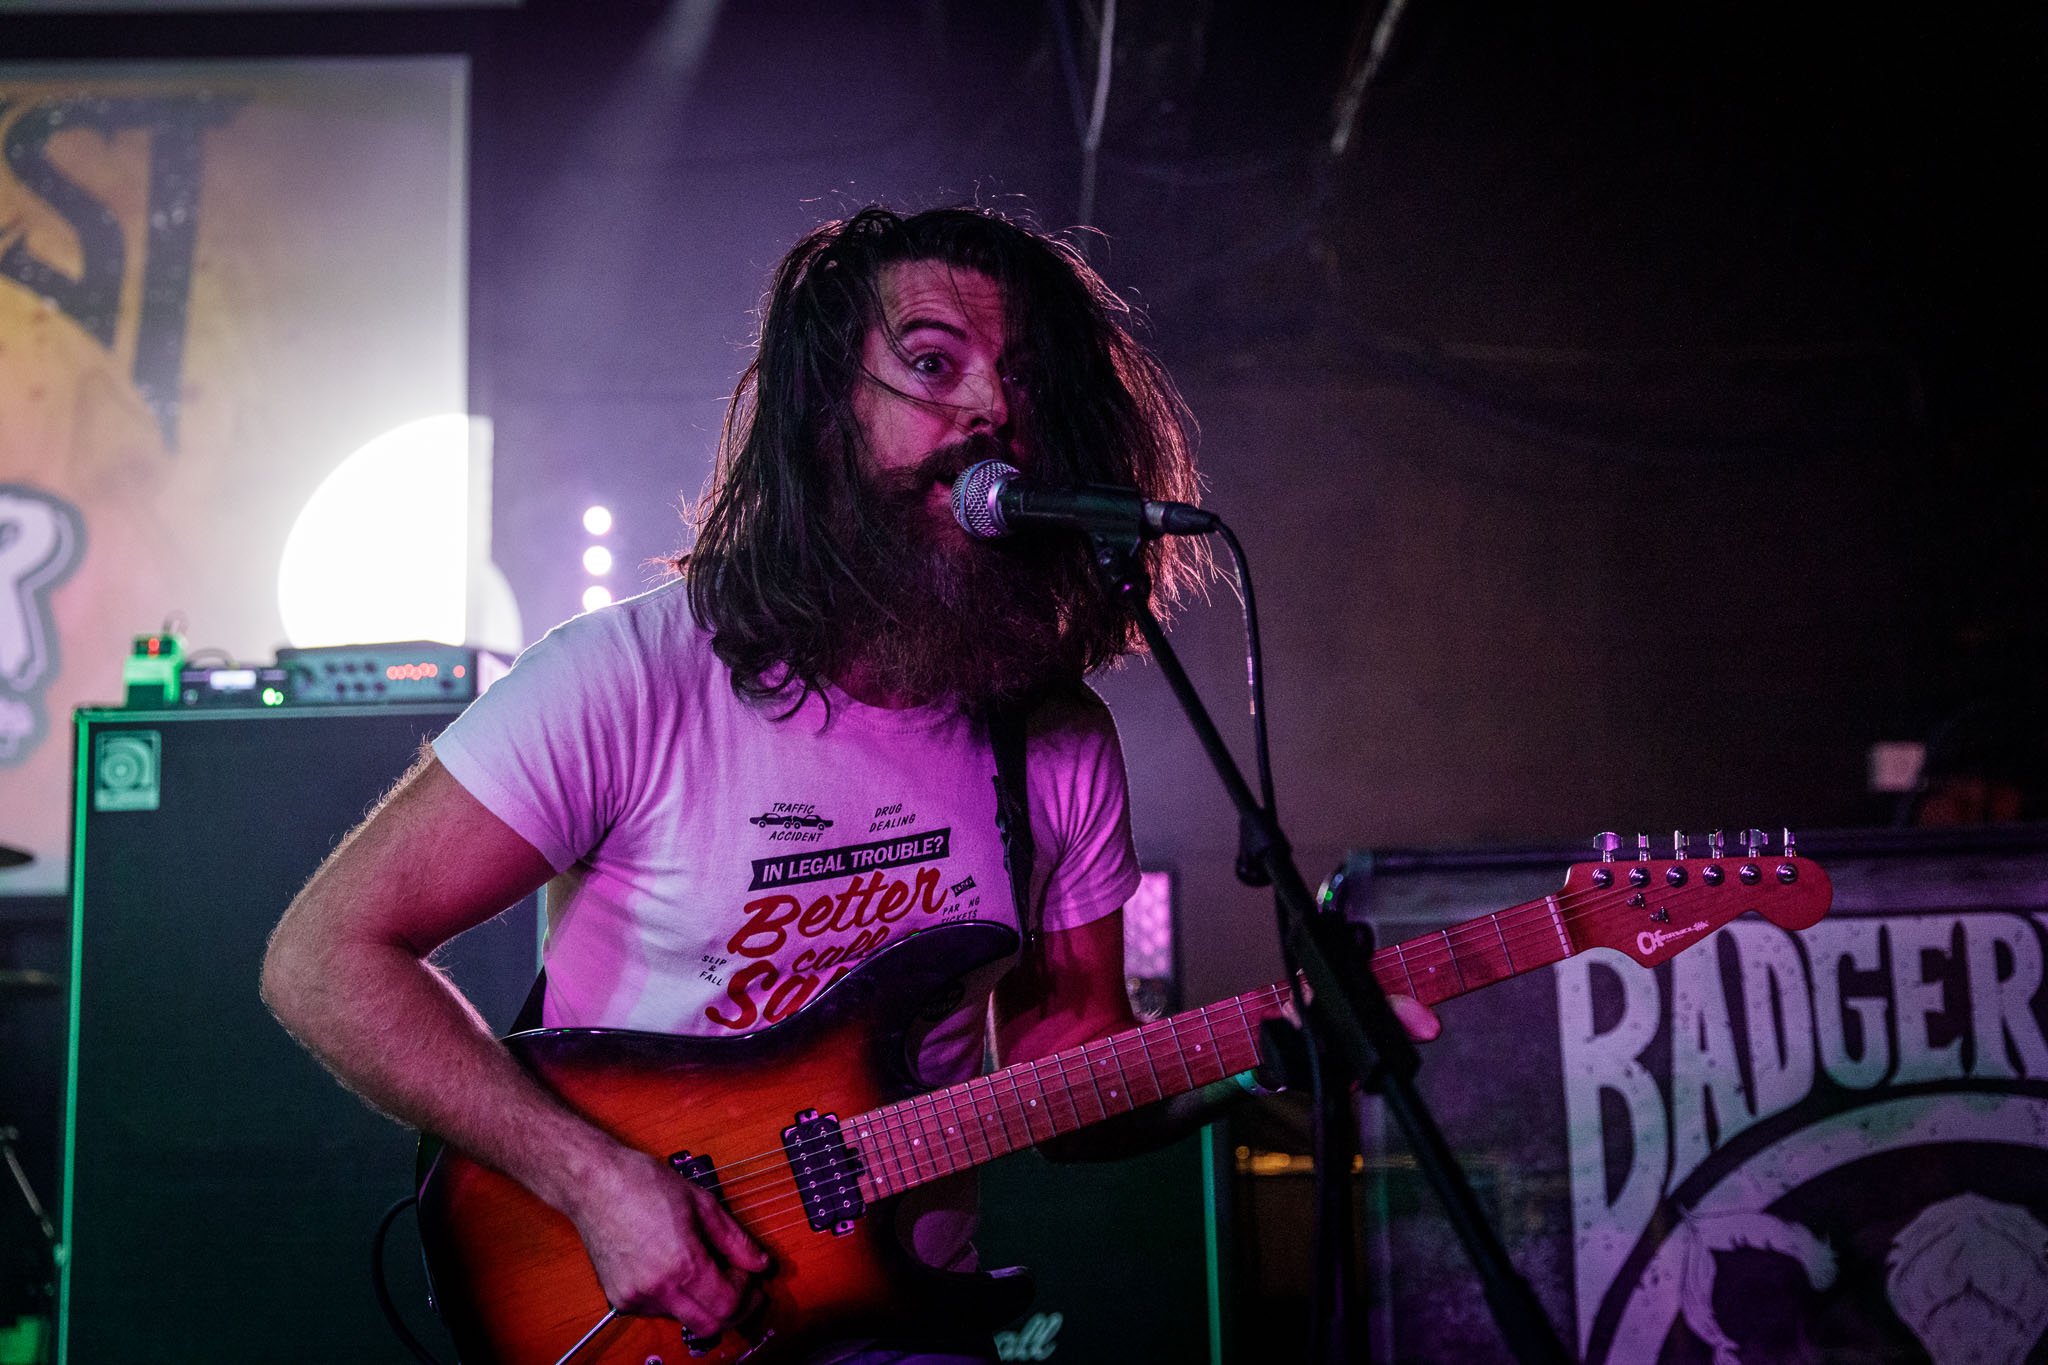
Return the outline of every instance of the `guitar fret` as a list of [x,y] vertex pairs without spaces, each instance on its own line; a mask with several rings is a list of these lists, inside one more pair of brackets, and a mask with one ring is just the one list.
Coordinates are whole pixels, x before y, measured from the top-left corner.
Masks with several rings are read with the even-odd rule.
[[946,1120],[946,1110],[940,1096],[945,1091],[935,1091],[924,1097],[924,1110],[928,1127],[932,1133],[932,1161],[938,1168],[939,1175],[950,1175],[958,1170],[958,1164],[952,1155],[952,1143],[958,1134],[958,1129]]
[[1459,989],[1461,992],[1466,989],[1466,979],[1454,944],[1450,937],[1450,932],[1448,928],[1440,932],[1453,969],[1457,973]]
[[934,1149],[934,1135],[929,1122],[929,1105],[920,1097],[911,1101],[911,1113],[915,1116],[916,1128],[912,1145],[923,1167],[928,1168],[925,1179],[933,1179],[945,1173],[940,1167],[939,1156]]
[[1109,1116],[1100,1091],[1095,1067],[1097,1043],[1092,1041],[1076,1049],[1080,1067],[1080,1080],[1073,1085],[1077,1096],[1077,1115],[1079,1111],[1078,1097],[1084,1095],[1093,1101],[1094,1114],[1082,1119],[1084,1123],[1096,1122]]
[[1054,1124],[1046,1102],[1045,1090],[1039,1070],[1039,1059],[1031,1059],[1027,1065],[1035,1095],[1027,1101],[1027,1130],[1029,1126],[1029,1116],[1034,1113],[1046,1127],[1046,1138],[1056,1136],[1059,1130]]
[[1239,996],[1232,999],[1229,1003],[1236,1007],[1239,1018],[1239,1024],[1254,1055],[1257,1053],[1256,1031],[1244,1006],[1243,997]]
[[1409,994],[1419,999],[1420,995],[1414,979],[1412,970],[1407,960],[1404,944],[1395,944],[1392,950],[1407,982]]
[[1173,1045],[1173,1060],[1180,1065],[1183,1075],[1183,1090],[1191,1090],[1196,1087],[1181,1031],[1171,1020],[1163,1020],[1159,1026],[1167,1034]]
[[1000,1096],[997,1084],[997,1079],[1008,1080],[1014,1098],[1015,1094],[1014,1077],[999,1072],[989,1082],[990,1099],[1001,1127],[1006,1151],[1011,1152],[1022,1150],[1030,1145],[1028,1131],[1021,1140],[1012,1126],[1013,1103]]
[[1217,1040],[1213,1024],[1209,1016],[1209,1011],[1205,1009],[1197,1013],[1209,1038],[1210,1059],[1219,1074],[1201,1082],[1206,1085],[1209,1080],[1219,1080],[1230,1073],[1226,1069],[1221,1045]]
[[974,1152],[971,1126],[964,1121],[961,1107],[962,1095],[956,1087],[948,1087],[938,1092],[945,1111],[948,1146],[954,1172],[980,1164]]
[[974,1164],[960,1125],[958,1101],[952,1090],[948,1088],[934,1093],[933,1113],[942,1126],[942,1141],[949,1175]]
[[1062,1123],[1062,1131],[1070,1132],[1093,1121],[1087,1116],[1086,1095],[1086,1071],[1082,1071],[1078,1081],[1072,1067],[1073,1062],[1081,1059],[1080,1048],[1064,1050],[1052,1059],[1055,1064],[1056,1082],[1065,1117]]
[[1022,1124],[1024,1132],[1023,1146],[1032,1145],[1036,1140],[1029,1123],[1029,1111],[1025,1104],[1025,1098],[1018,1082],[1019,1068],[1014,1066],[1006,1069],[1001,1073],[1009,1083],[1011,1094],[1011,1108],[1016,1120]]
[[853,1129],[850,1145],[858,1161],[858,1167],[861,1173],[856,1183],[864,1199],[871,1201],[882,1197],[882,1176],[877,1158],[870,1151],[873,1122],[859,1121]]
[[1118,1079],[1118,1089],[1111,1092],[1111,1098],[1117,1100],[1116,1112],[1121,1113],[1126,1112],[1135,1107],[1128,1076],[1114,1038],[1108,1040],[1106,1049],[1109,1060],[1116,1070]]
[[1150,1103],[1157,1098],[1160,1092],[1160,1087],[1156,1069],[1153,1064],[1146,1038],[1142,1029],[1130,1036],[1145,1067],[1145,1077],[1151,1085],[1152,1093],[1141,1097],[1134,1088],[1133,1097],[1140,1106]]
[[1496,932],[1504,959],[1510,976],[1516,974],[1511,952],[1502,928],[1500,915],[1492,915],[1489,919]]
[[983,1161],[1008,1153],[1007,1138],[1000,1148],[989,1128],[990,1123],[999,1119],[999,1110],[992,1102],[993,1086],[983,1078],[976,1078],[967,1084],[970,1108],[975,1117],[974,1133],[983,1150]]
[[907,1141],[901,1105],[891,1105],[888,1120],[889,1129],[890,1159],[897,1188],[906,1189],[918,1183],[915,1167]]
[[887,1116],[878,1112],[876,1127],[878,1138],[875,1148],[878,1169],[886,1174],[886,1194],[906,1187],[900,1161],[894,1142],[893,1124]]
[[1573,953],[1572,945],[1561,915],[1558,900],[1554,893],[1544,899],[1558,936],[1564,958],[1570,958]]

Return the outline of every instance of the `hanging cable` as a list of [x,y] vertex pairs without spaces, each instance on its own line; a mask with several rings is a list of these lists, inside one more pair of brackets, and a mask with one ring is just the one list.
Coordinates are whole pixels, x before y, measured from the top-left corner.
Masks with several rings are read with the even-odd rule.
[[1364,96],[1385,57],[1408,0],[1388,0],[1375,26],[1365,54],[1356,63],[1335,107],[1329,151],[1332,159],[1342,159],[1351,144]]
[[388,1232],[394,1220],[406,1209],[417,1204],[417,1196],[408,1196],[397,1201],[385,1211],[373,1235],[371,1249],[371,1277],[374,1296],[390,1328],[413,1357],[423,1365],[443,1365],[409,1330],[390,1294],[385,1275],[385,1248]]
[[1099,24],[1096,75],[1088,124],[1082,140],[1083,166],[1077,221],[1083,224],[1089,223],[1093,215],[1099,151],[1102,139],[1111,80],[1117,8],[1117,0],[1104,0],[1102,16]]

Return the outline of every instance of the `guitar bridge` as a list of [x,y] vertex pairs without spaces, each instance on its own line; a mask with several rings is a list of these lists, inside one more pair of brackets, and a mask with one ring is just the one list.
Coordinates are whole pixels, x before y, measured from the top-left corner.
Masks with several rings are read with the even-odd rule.
[[784,1150],[812,1231],[846,1235],[865,1212],[865,1202],[859,1188],[859,1179],[865,1168],[857,1153],[845,1142],[836,1115],[820,1115],[815,1109],[798,1112],[795,1123],[781,1133]]

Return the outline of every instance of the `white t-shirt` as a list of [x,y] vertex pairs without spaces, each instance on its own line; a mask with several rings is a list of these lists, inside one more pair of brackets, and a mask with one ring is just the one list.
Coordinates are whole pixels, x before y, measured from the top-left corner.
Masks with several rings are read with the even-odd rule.
[[[836,691],[777,721],[787,705],[739,699],[677,580],[638,597],[575,618],[549,633],[434,741],[438,759],[475,798],[534,846],[560,874],[548,890],[546,1025],[553,1027],[613,1027],[712,1037],[750,1032],[787,1017],[862,959],[922,927],[963,919],[1017,924],[995,816],[994,761],[985,736],[954,706],[876,709]],[[1027,789],[1035,847],[1033,887],[1046,929],[1076,928],[1121,906],[1138,884],[1121,753],[1107,708],[1087,693],[1040,708],[1027,729]],[[971,1077],[982,1057],[987,992],[964,1000],[926,1040],[919,1068],[933,1086]]]

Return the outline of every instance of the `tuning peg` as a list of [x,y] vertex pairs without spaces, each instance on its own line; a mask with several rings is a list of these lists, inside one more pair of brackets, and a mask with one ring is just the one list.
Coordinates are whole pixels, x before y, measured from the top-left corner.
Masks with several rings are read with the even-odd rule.
[[1788,827],[1783,830],[1783,854],[1787,857],[1796,856],[1796,842],[1794,832]]
[[1683,830],[1674,830],[1673,837],[1674,858],[1679,861],[1687,860],[1689,849],[1689,842]]
[[1717,829],[1708,834],[1708,850],[1710,858],[1719,859],[1725,857],[1725,837],[1722,830]]
[[1615,860],[1616,852],[1621,846],[1620,836],[1611,830],[1598,834],[1593,841],[1594,846],[1599,853],[1601,862],[1608,863]]
[[1762,855],[1767,850],[1767,835],[1760,829],[1754,827],[1744,830],[1740,838],[1747,857],[1754,858]]
[[1651,858],[1649,835],[1639,832],[1636,837],[1637,859],[1641,861],[1647,861]]

